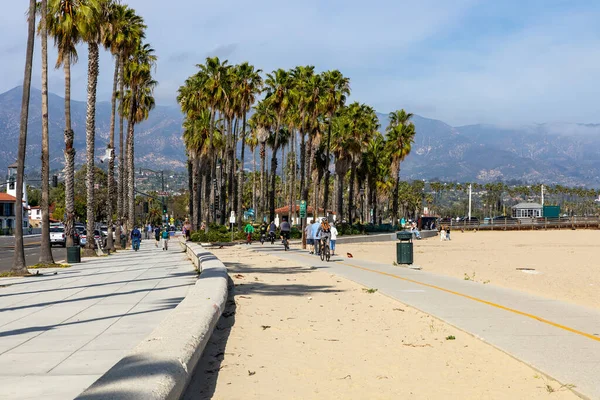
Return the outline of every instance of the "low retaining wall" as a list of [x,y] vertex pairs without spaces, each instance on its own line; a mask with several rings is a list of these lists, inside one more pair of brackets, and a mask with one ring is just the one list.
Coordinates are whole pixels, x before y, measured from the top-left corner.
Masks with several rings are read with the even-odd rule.
[[82,400],[110,400],[114,399],[125,400],[171,400],[179,399],[186,387],[197,363],[224,309],[228,294],[228,276],[226,267],[215,256],[196,244],[185,244],[186,251],[201,275],[186,297],[150,335],[92,385],[76,398]]
[[[378,242],[393,241],[397,241],[396,232],[391,233],[379,234],[368,235],[352,236],[338,236],[336,240],[336,244],[361,243]],[[421,237],[424,239],[434,237],[439,233],[435,230],[426,230],[424,231],[420,231]]]

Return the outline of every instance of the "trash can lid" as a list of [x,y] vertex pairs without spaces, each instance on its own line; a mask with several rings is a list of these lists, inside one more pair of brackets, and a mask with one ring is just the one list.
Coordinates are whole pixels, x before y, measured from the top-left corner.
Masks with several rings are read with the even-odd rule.
[[398,241],[399,240],[412,240],[413,235],[412,232],[408,231],[401,231],[396,233]]

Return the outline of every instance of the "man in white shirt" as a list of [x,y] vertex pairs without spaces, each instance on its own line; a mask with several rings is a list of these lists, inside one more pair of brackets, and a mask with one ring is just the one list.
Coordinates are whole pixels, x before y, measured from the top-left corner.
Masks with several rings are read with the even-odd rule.
[[338,233],[337,229],[332,221],[330,229],[330,246],[332,253],[332,255],[335,255],[335,249],[336,241]]

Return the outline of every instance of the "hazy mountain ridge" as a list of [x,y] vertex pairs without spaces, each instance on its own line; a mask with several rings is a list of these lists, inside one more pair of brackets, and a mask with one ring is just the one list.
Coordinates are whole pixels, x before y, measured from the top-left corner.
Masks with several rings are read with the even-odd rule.
[[[595,186],[600,186],[600,124],[547,123],[512,126],[482,124],[453,127],[441,121],[415,115],[413,119],[417,132],[411,153],[402,165],[401,176],[405,179],[437,179],[449,181],[477,181],[482,182],[517,179],[523,181]],[[136,165],[157,169],[184,169],[186,157],[182,139],[182,114],[176,106],[157,106],[150,114],[149,120],[136,126]],[[0,168],[5,171],[7,166],[15,160],[18,142],[21,98],[21,88],[17,87],[0,95],[0,132],[3,144],[0,148]],[[52,168],[61,168],[63,161],[64,98],[50,93],[50,155]],[[26,167],[39,170],[41,145],[41,92],[34,88],[31,95],[30,119]],[[72,100],[72,123],[75,131],[76,163],[85,163],[85,125],[86,103]],[[97,106],[96,150],[98,157],[103,155],[108,141],[110,118],[110,102],[99,102]],[[387,114],[378,114],[383,133],[388,122]],[[246,168],[251,168],[251,155],[247,152]],[[118,119],[115,141],[118,145]]]

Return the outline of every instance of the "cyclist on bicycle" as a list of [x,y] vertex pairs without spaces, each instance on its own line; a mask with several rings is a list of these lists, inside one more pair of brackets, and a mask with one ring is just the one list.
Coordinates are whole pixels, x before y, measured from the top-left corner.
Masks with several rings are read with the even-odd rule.
[[260,227],[260,230],[261,240],[266,240],[267,228],[266,220],[265,222],[264,220]]
[[252,240],[252,235],[254,232],[254,228],[250,222],[248,222],[248,223],[244,229],[244,231],[247,235],[247,244],[251,244]]
[[274,221],[271,221],[270,225],[269,226],[269,238],[272,240],[274,240],[277,228]]
[[282,217],[283,222],[280,225],[280,235],[282,239],[284,239],[289,240],[290,236],[291,227],[288,221],[286,216]]
[[331,237],[331,228],[327,219],[328,218],[323,218],[320,226],[318,232],[320,235],[321,245],[321,249],[323,249],[325,245],[328,245]]

